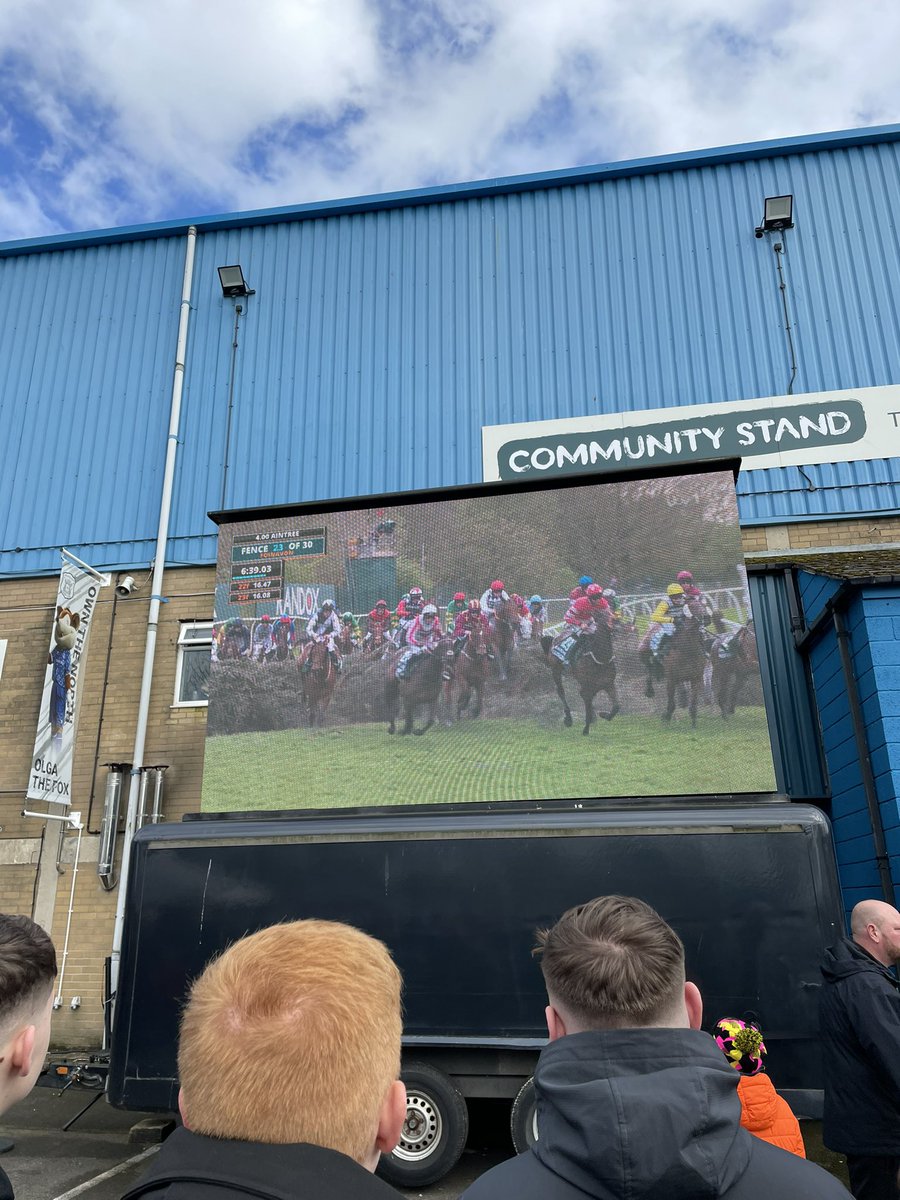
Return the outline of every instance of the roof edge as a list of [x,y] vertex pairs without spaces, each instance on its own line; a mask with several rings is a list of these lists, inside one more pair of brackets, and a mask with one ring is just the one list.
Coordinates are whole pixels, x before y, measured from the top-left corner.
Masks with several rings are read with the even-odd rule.
[[25,239],[0,243],[0,257],[182,235],[193,225],[201,233],[260,225],[380,211],[394,208],[490,197],[501,194],[537,190],[671,171],[706,167],[780,155],[802,153],[900,141],[900,123],[876,127],[797,136],[721,147],[522,175],[308,203],[275,208],[221,214]]

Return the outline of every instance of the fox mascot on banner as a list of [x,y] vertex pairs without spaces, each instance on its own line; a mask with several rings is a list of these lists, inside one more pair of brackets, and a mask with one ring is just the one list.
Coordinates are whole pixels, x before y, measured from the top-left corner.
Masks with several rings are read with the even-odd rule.
[[51,728],[52,745],[56,750],[61,747],[63,730],[66,718],[67,696],[72,687],[71,666],[71,652],[75,645],[81,621],[79,613],[59,605],[54,626],[54,645],[48,656],[48,663],[53,667],[49,706],[49,721]]

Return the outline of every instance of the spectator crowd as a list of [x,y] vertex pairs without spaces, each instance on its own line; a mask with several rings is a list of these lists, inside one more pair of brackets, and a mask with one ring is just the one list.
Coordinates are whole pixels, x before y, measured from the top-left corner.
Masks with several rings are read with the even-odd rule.
[[[539,1137],[528,1151],[485,1172],[464,1194],[465,1200],[757,1200],[836,1200],[849,1194],[837,1179],[806,1159],[799,1123],[767,1074],[764,1030],[744,1016],[724,1015],[704,1030],[703,996],[686,976],[684,946],[675,931],[643,901],[613,894],[567,910],[552,927],[538,931],[536,948],[547,992],[546,1021],[549,1038],[534,1073]],[[121,1198],[302,1200],[388,1198],[399,1194],[374,1173],[380,1157],[397,1146],[408,1110],[401,1073],[402,979],[386,945],[357,929],[329,921],[305,920],[269,927],[235,942],[195,980],[183,1014],[178,1056],[181,1124],[162,1146],[149,1172]],[[867,899],[852,911],[850,935],[826,952],[820,1002],[825,1078],[824,1140],[846,1157],[855,1200],[898,1200],[900,1189],[900,997],[895,969],[900,960],[900,913],[888,903]],[[47,933],[26,917],[0,915],[0,1114],[29,1093],[42,1067],[50,1035],[57,958]],[[8,1179],[0,1169],[0,1200],[14,1196]]]

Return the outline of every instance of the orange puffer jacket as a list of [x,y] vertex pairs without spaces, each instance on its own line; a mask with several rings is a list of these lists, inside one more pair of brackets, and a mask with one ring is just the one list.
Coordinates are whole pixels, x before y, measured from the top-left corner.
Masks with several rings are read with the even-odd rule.
[[777,1094],[770,1078],[762,1073],[752,1076],[744,1076],[739,1080],[738,1093],[742,1107],[741,1125],[751,1133],[767,1142],[805,1158],[805,1149],[798,1122],[787,1102]]

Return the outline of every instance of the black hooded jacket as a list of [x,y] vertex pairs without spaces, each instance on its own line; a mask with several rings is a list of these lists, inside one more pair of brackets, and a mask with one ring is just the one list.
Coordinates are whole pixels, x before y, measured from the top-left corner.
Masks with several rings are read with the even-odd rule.
[[179,1127],[164,1144],[150,1169],[121,1199],[129,1200],[145,1197],[151,1200],[238,1200],[243,1196],[263,1200],[398,1200],[399,1193],[350,1158],[335,1151],[307,1144],[265,1144],[208,1138]]
[[660,1029],[626,1029],[568,1035],[548,1045],[542,1053],[535,1074],[539,1139],[530,1151],[487,1172],[464,1193],[464,1200],[701,1200],[723,1197],[732,1200],[845,1200],[848,1194],[839,1182],[817,1166],[752,1136],[740,1126],[741,1108],[737,1093],[738,1077],[708,1034],[692,1030]]
[[823,1137],[828,1148],[855,1155],[889,1156],[900,1155],[900,984],[890,971],[854,942],[845,939],[827,951],[822,971],[825,981],[820,994],[820,1018],[825,1068],[825,1095]]

